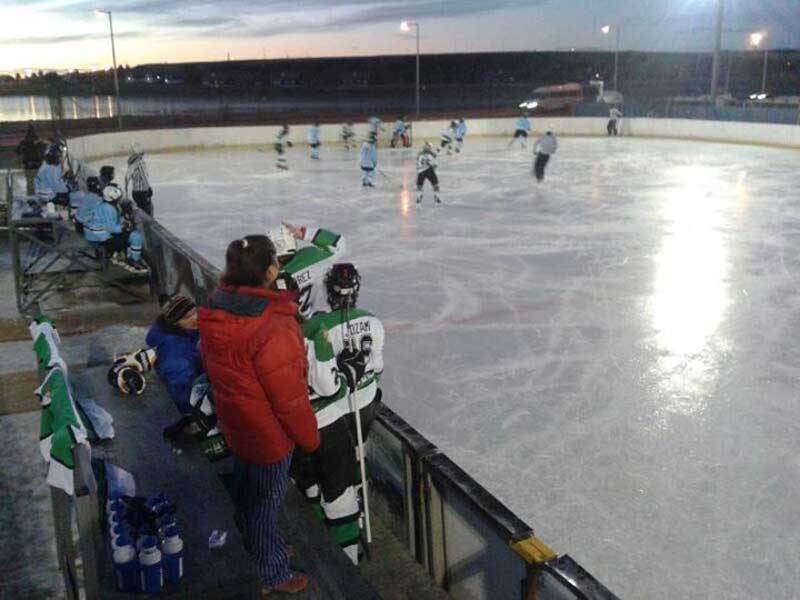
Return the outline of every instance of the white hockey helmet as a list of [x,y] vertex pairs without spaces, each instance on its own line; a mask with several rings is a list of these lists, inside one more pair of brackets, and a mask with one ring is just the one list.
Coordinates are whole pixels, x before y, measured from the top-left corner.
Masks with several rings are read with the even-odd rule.
[[285,257],[293,255],[297,250],[297,245],[295,237],[292,233],[283,223],[280,227],[268,231],[267,235],[274,245],[276,250],[276,254],[279,259]]
[[123,197],[123,193],[121,189],[115,184],[108,184],[103,190],[103,197],[106,202],[114,203],[119,201]]

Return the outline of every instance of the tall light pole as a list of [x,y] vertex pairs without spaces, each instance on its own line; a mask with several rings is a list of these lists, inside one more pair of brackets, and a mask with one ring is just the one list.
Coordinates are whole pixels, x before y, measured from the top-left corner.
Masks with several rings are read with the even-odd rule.
[[120,91],[115,48],[112,11],[96,9],[94,14],[100,17],[108,15],[112,53],[113,68],[114,72],[114,80],[116,100],[116,106],[118,121],[118,126],[121,131],[123,128],[123,123],[120,100]]
[[[765,43],[764,51],[762,73],[761,94],[766,94],[766,89],[768,65],[768,56],[769,52]],[[761,32],[755,32],[750,35],[750,45],[758,50],[761,44],[766,38],[766,34]]]
[[714,53],[713,57],[710,96],[711,106],[716,107],[718,91],[721,56],[722,39],[724,16],[724,0],[717,0],[717,12]]
[[402,31],[406,32],[410,31],[411,27],[415,27],[416,33],[416,81],[415,104],[415,117],[418,121],[420,114],[420,26],[418,22],[403,21],[400,27]]
[[[616,41],[615,39],[614,58],[613,85],[614,91],[618,91],[619,54],[620,48],[621,27],[618,25],[613,27],[615,33]],[[601,28],[602,33],[607,37],[612,29],[612,25],[606,25]]]

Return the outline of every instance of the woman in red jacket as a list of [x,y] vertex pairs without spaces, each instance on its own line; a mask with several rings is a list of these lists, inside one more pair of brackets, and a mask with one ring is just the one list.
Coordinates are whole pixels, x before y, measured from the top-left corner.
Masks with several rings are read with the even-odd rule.
[[290,571],[286,547],[277,530],[277,516],[288,482],[288,470],[295,444],[307,452],[313,452],[319,445],[319,435],[307,391],[307,368],[303,340],[295,318],[297,307],[291,293],[274,291],[271,286],[280,272],[274,245],[265,235],[252,235],[231,243],[226,252],[226,271],[206,306],[199,308],[199,325],[203,363],[213,388],[219,425],[234,456],[236,520],[242,532],[246,547],[258,565],[265,592],[272,590],[295,593],[308,585],[307,575]]

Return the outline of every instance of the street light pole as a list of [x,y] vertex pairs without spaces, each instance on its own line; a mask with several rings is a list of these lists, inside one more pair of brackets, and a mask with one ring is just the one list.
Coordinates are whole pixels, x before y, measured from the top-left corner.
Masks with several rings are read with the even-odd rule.
[[768,69],[768,59],[769,51],[765,46],[763,61],[762,78],[761,93],[766,94],[767,75]]
[[112,11],[100,10],[96,10],[95,13],[99,15],[104,14],[108,16],[109,23],[113,65],[117,115],[118,119],[118,126],[120,131],[123,130],[123,122],[120,99],[120,90],[115,48]]
[[620,47],[621,28],[618,25],[616,28],[616,38],[614,60],[614,72],[613,79],[614,91],[619,91],[618,86],[619,57]]
[[716,107],[718,91],[721,56],[722,39],[724,16],[724,0],[717,0],[717,17],[715,39],[715,45],[712,66],[711,87],[710,94],[711,106]]
[[418,22],[402,21],[400,27],[402,31],[406,32],[410,31],[411,26],[415,26],[416,40],[416,64],[415,68],[416,72],[415,109],[415,117],[418,121],[420,114],[420,25]]

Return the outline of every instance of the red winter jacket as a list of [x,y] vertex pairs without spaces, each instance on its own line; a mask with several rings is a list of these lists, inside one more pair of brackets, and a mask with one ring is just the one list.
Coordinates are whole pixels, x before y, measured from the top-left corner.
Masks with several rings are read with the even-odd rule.
[[200,345],[204,366],[213,387],[217,414],[221,430],[232,452],[240,458],[256,464],[270,464],[283,460],[296,444],[307,452],[315,451],[320,442],[316,420],[310,405],[307,388],[307,367],[303,339],[295,318],[297,307],[289,293],[246,287],[231,288],[221,285],[212,295],[207,305],[199,309]]

